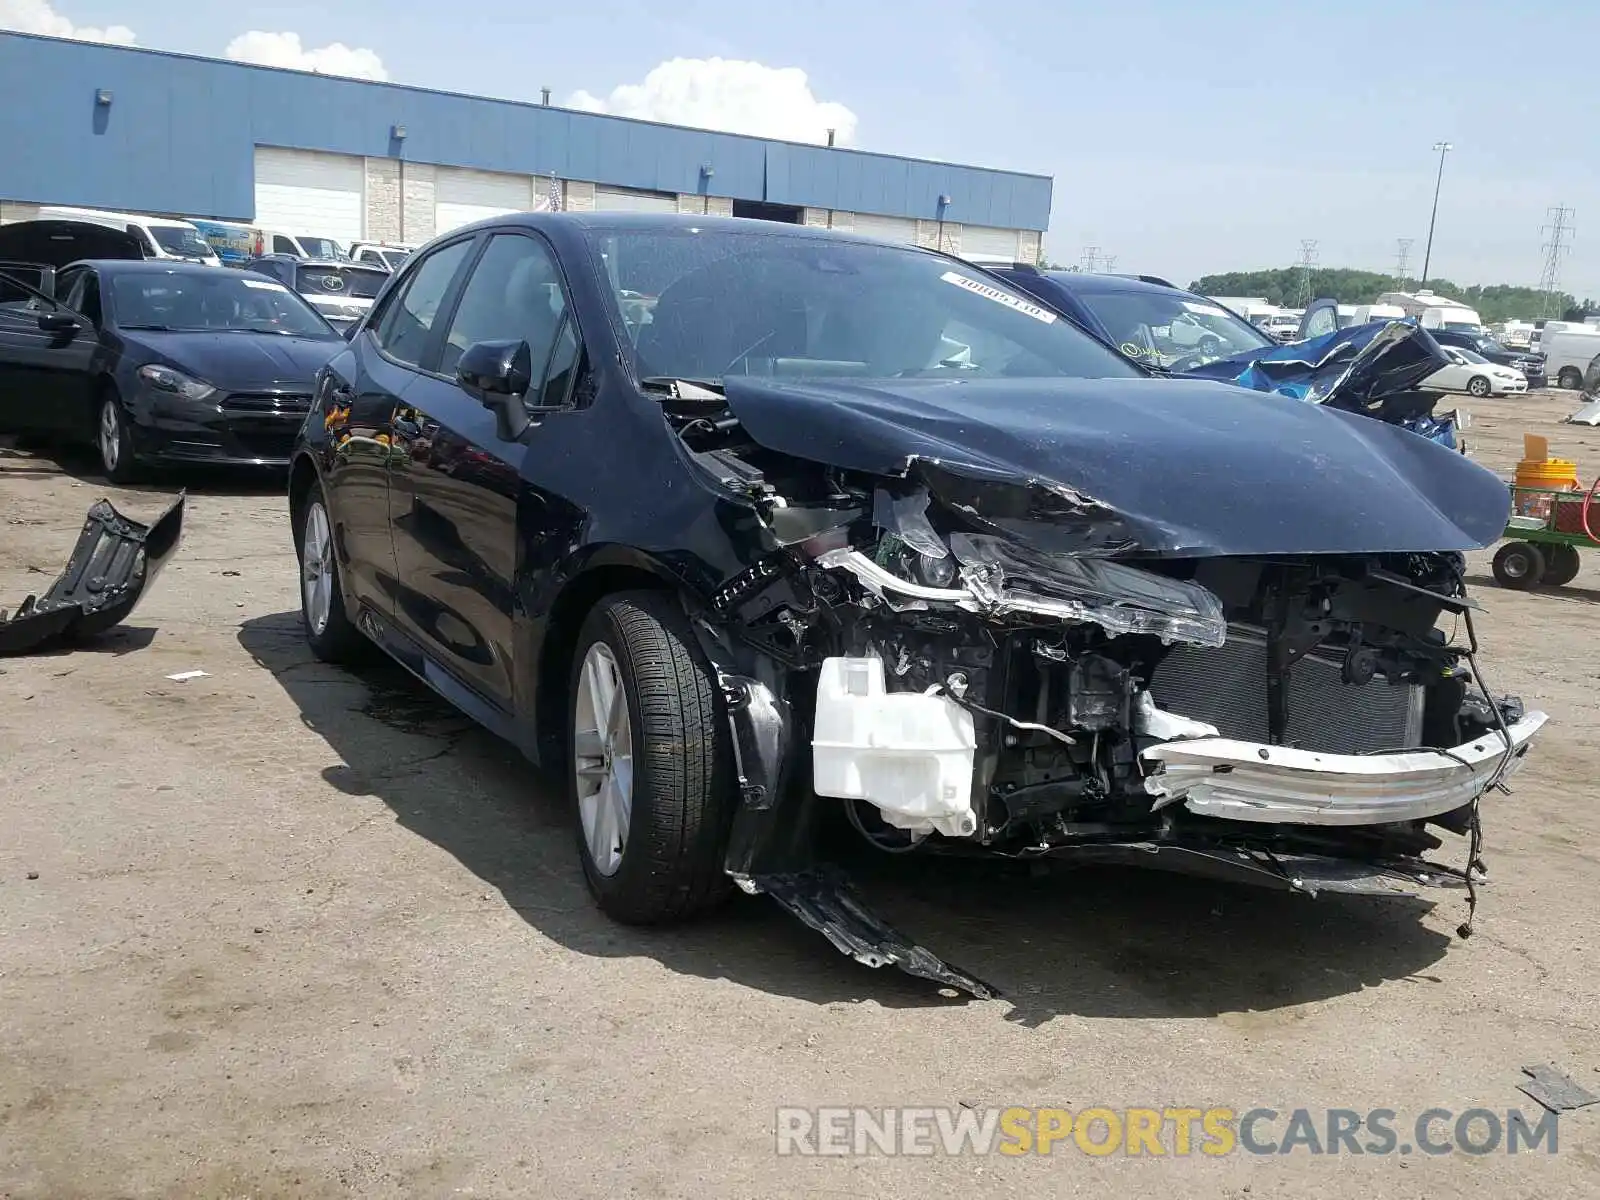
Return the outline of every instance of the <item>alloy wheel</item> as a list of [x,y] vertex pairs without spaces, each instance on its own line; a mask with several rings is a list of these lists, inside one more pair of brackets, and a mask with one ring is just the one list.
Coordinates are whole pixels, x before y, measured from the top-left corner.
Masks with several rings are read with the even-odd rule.
[[98,443],[104,469],[109,474],[116,471],[120,459],[122,435],[120,417],[116,402],[108,397],[103,403],[100,418]]
[[333,579],[332,545],[327,513],[321,502],[313,502],[307,512],[302,547],[302,597],[307,624],[313,635],[320,635],[326,629],[331,611]]
[[620,868],[631,820],[633,777],[631,725],[626,689],[613,652],[603,641],[590,645],[579,676],[573,723],[573,754],[579,812],[586,846],[595,869],[601,876],[613,876]]

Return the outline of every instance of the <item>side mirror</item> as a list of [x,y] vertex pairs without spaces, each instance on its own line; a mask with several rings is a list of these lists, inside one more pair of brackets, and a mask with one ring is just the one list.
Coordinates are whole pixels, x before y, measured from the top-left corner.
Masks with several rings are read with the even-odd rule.
[[81,327],[78,319],[69,313],[61,311],[48,311],[40,314],[37,319],[37,324],[42,331],[54,333],[66,333],[75,332]]
[[514,441],[524,433],[530,424],[523,398],[532,385],[531,350],[526,341],[493,340],[476,342],[467,347],[458,361],[456,373],[458,382],[462,388],[495,414],[498,437],[503,441]]

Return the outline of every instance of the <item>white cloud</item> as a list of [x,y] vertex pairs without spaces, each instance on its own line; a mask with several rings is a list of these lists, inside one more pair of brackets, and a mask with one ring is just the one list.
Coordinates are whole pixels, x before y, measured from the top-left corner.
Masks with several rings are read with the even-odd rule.
[[835,129],[837,145],[853,143],[858,117],[843,104],[820,101],[813,93],[803,69],[775,68],[754,61],[674,58],[661,63],[648,73],[642,83],[617,86],[604,98],[579,90],[568,99],[568,107],[594,112],[797,141],[825,143],[828,129]]
[[134,31],[126,26],[116,25],[101,28],[97,27],[75,26],[70,19],[57,13],[47,0],[0,0],[0,28],[19,32],[122,45],[132,45],[137,41]]
[[250,31],[235,38],[226,46],[225,54],[228,59],[260,65],[296,69],[326,74],[381,81],[390,77],[378,54],[371,49],[348,47],[338,41],[322,47],[305,48],[298,33]]

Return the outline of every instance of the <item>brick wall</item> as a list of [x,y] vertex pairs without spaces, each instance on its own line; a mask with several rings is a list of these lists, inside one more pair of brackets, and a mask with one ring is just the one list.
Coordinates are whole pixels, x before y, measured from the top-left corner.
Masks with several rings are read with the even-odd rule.
[[382,241],[395,241],[400,239],[400,217],[401,205],[398,161],[386,158],[366,158],[365,163],[365,228],[368,239]]
[[707,197],[699,194],[680,193],[678,197],[678,213],[689,215],[704,215],[707,210]]
[[581,212],[595,211],[595,183],[586,181],[571,180],[563,182],[563,208],[568,211]]
[[403,240],[412,243],[420,243],[431,239],[435,234],[436,168],[431,164],[407,162],[404,169],[403,205]]
[[27,203],[10,201],[0,201],[0,223],[8,223],[36,219],[39,213],[39,206]]
[[727,197],[707,196],[705,214],[712,216],[731,217],[733,213],[733,199]]
[[1022,262],[1034,265],[1038,264],[1041,253],[1041,235],[1039,231],[1029,230],[1023,230],[1020,234],[1019,257]]

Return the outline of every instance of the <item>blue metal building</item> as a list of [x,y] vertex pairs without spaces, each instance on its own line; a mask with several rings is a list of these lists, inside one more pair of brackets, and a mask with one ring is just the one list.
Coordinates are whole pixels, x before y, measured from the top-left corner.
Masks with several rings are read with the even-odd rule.
[[15,118],[0,123],[0,220],[28,216],[40,205],[65,205],[243,221],[273,232],[416,242],[470,219],[543,205],[743,215],[832,226],[969,253],[1035,259],[1050,213],[1052,182],[1041,176],[663,125],[609,116],[152,51],[16,34],[0,34],[0,110]]

